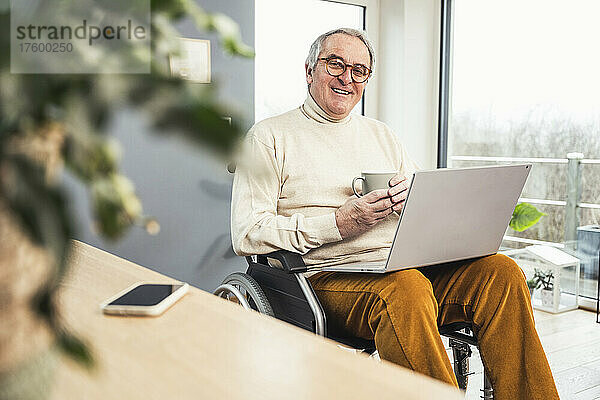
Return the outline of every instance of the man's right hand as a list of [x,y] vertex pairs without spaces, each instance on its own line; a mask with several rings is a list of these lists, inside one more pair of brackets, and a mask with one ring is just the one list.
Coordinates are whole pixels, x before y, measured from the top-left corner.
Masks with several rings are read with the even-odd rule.
[[353,198],[348,200],[339,208],[335,211],[336,223],[343,240],[360,234],[369,230],[375,225],[393,212],[392,205],[393,205],[388,193],[388,189],[381,189],[372,191],[360,198]]

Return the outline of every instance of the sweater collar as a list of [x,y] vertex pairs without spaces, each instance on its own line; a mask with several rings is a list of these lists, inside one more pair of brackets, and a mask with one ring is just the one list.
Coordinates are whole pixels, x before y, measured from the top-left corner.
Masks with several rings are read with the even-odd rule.
[[304,115],[320,123],[327,124],[338,124],[347,122],[351,119],[351,114],[341,119],[335,119],[330,116],[318,105],[309,92],[306,99],[304,103],[300,108]]

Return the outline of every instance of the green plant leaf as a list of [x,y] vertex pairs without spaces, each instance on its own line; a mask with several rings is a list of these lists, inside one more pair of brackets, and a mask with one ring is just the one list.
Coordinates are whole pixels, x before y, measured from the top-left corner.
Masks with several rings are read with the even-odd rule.
[[119,174],[113,174],[108,177],[96,180],[92,184],[92,199],[95,217],[96,227],[103,236],[110,239],[117,239],[123,235],[129,227],[142,217],[142,205],[135,193],[134,187],[130,180],[124,176]]
[[554,273],[551,271],[543,271],[539,269],[535,268],[534,271],[534,276],[532,281],[536,282],[535,289],[542,287],[546,290],[553,290],[553,283]]
[[511,219],[509,225],[512,229],[518,232],[521,232],[531,227],[536,224],[545,213],[540,212],[536,207],[528,203],[521,203],[516,206]]
[[87,368],[91,368],[95,366],[94,358],[89,346],[77,337],[63,330],[58,336],[57,343],[60,349],[69,356],[76,361]]

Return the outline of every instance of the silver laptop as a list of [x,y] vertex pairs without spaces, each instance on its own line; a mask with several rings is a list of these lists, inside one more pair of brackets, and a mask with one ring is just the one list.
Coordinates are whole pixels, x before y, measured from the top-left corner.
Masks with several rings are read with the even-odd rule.
[[318,269],[325,271],[356,272],[371,272],[382,273],[404,269],[438,264],[489,255],[497,252],[501,243],[511,217],[531,169],[531,164],[520,165],[443,169],[415,172],[405,204],[402,210],[393,242],[386,262],[342,264]]

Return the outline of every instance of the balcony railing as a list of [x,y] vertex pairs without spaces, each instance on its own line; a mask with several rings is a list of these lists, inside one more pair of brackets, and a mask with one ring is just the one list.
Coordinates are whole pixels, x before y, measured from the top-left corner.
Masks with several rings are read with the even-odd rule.
[[[581,202],[581,193],[582,183],[581,174],[582,164],[600,164],[600,159],[584,159],[582,153],[569,153],[566,158],[545,158],[511,157],[465,156],[451,156],[450,159],[454,161],[473,161],[497,163],[522,163],[545,164],[563,164],[567,165],[566,200],[557,200],[542,198],[520,198],[518,202],[526,202],[535,204],[565,207],[564,242],[560,243],[505,235],[503,240],[528,244],[541,244],[561,248],[570,253],[575,252],[577,244],[577,228],[579,224],[578,209],[600,209],[600,204]],[[582,269],[580,280],[580,294],[579,301],[580,307],[595,309],[598,279],[595,267],[593,271]]]
[[558,200],[530,198],[520,198],[518,202],[527,202],[533,204],[537,204],[559,206],[565,207],[565,221],[564,242],[562,243],[522,238],[513,236],[505,235],[504,240],[530,244],[543,244],[561,248],[567,247],[574,250],[576,245],[577,233],[577,228],[579,224],[578,209],[600,209],[600,204],[594,203],[587,203],[581,202],[581,168],[583,164],[600,164],[600,159],[584,159],[582,153],[568,153],[566,158],[548,158],[514,157],[470,156],[455,155],[449,158],[453,161],[474,161],[504,163],[567,164],[566,201]]

